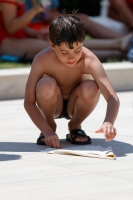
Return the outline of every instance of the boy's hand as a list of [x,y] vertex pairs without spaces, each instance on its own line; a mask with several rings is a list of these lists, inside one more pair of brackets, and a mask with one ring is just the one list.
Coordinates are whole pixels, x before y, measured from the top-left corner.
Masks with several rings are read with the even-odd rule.
[[105,140],[108,141],[113,140],[115,137],[117,133],[116,129],[115,129],[111,123],[107,122],[103,123],[103,124],[99,129],[94,132],[97,133],[104,133]]
[[44,140],[47,146],[51,147],[52,148],[62,148],[58,137],[56,133],[52,132],[48,132],[50,133],[45,134],[45,139]]

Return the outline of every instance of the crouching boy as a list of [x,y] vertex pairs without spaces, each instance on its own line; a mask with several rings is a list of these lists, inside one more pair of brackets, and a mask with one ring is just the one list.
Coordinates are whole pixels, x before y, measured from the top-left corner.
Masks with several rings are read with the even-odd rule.
[[[27,83],[26,88],[24,106],[31,119],[40,130],[42,132],[37,140],[37,144],[44,145],[55,148],[61,148],[60,141],[56,132],[56,124],[54,119],[63,117],[69,120],[68,126],[69,134],[66,135],[66,139],[74,144],[91,144],[91,138],[82,130],[81,125],[84,120],[89,116],[96,106],[99,100],[100,92],[102,93],[107,103],[107,109],[105,118],[102,125],[95,133],[103,133],[106,141],[109,141],[115,138],[116,134],[116,130],[113,125],[117,116],[119,107],[119,100],[103,68],[101,63],[95,55],[88,49],[83,46],[83,44],[85,37],[85,31],[82,22],[76,17],[72,15],[65,16],[60,16],[55,19],[50,26],[49,29],[50,47],[47,48],[38,53],[34,59]],[[93,76],[94,80],[89,79],[91,74]]]

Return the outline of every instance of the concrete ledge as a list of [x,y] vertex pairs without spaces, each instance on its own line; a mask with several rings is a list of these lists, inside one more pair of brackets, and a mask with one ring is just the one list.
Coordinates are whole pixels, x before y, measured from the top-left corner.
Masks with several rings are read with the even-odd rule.
[[[26,83],[30,70],[30,66],[29,68],[13,69],[4,69],[0,70],[0,100],[18,99],[23,98],[24,98],[25,88]],[[114,88],[117,92],[120,91],[133,91],[133,64],[129,62],[121,62],[119,63],[104,63],[103,66]]]
[[0,70],[0,100],[4,100],[17,99],[24,98],[25,88],[25,86],[27,81],[28,75],[30,71],[30,68],[22,68],[20,69],[6,69]]
[[127,62],[123,62],[119,63],[109,63],[103,64],[103,66],[114,88],[117,92],[124,91],[133,91],[133,63]]

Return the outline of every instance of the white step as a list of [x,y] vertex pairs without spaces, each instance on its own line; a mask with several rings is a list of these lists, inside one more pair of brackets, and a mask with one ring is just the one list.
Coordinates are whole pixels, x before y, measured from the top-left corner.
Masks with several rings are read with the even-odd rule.
[[[0,70],[0,100],[17,99],[24,98],[25,88],[26,83],[30,70],[30,66],[29,68],[9,69],[4,69]],[[104,63],[103,66],[115,90],[115,91],[119,92],[120,91],[133,91],[133,64],[130,62],[120,62],[116,63]]]

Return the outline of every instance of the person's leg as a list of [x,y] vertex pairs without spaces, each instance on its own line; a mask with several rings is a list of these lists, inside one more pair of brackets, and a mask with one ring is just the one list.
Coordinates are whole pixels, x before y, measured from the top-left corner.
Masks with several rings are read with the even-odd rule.
[[133,27],[133,14],[130,8],[125,0],[110,0],[109,16],[114,19],[122,22],[126,24],[130,27]]
[[56,124],[54,120],[54,118],[56,118],[61,114],[63,106],[63,100],[61,92],[59,87],[54,79],[48,76],[43,76],[45,77],[41,78],[37,84],[36,89],[36,98],[37,104],[43,116],[49,125],[53,130],[54,131],[56,131]]
[[43,40],[37,39],[27,38],[21,39],[17,39],[7,38],[3,40],[1,45],[0,48],[0,53],[1,55],[6,54],[14,56],[22,57],[25,53],[27,53],[27,57],[31,59],[33,59],[37,53],[38,53],[45,48],[49,46],[49,43]]
[[[96,106],[98,102],[100,94],[99,89],[95,81],[91,80],[86,80],[88,81],[84,81],[74,90],[69,98],[68,105],[67,110],[68,108],[68,115],[72,118],[69,123],[68,125],[69,131],[71,131],[75,129],[81,129],[81,123],[89,116]],[[86,138],[78,137],[77,140],[78,141],[82,140],[80,139],[87,140],[87,136]]]
[[101,62],[106,61],[109,57],[111,59],[116,58],[114,59],[118,58],[116,59],[121,59],[125,56],[121,51],[117,50],[91,50],[99,59]]
[[78,16],[84,24],[85,29],[86,33],[90,35],[91,37],[96,38],[103,39],[116,38],[122,36],[122,35],[112,31],[112,30],[109,29],[101,25],[90,20],[87,15],[79,14],[77,14],[77,18]]
[[114,39],[89,39],[84,41],[84,46],[91,50],[93,49],[96,50],[119,50],[124,52],[125,51],[126,51],[129,46],[130,43],[133,35],[133,33],[130,33],[125,36]]

